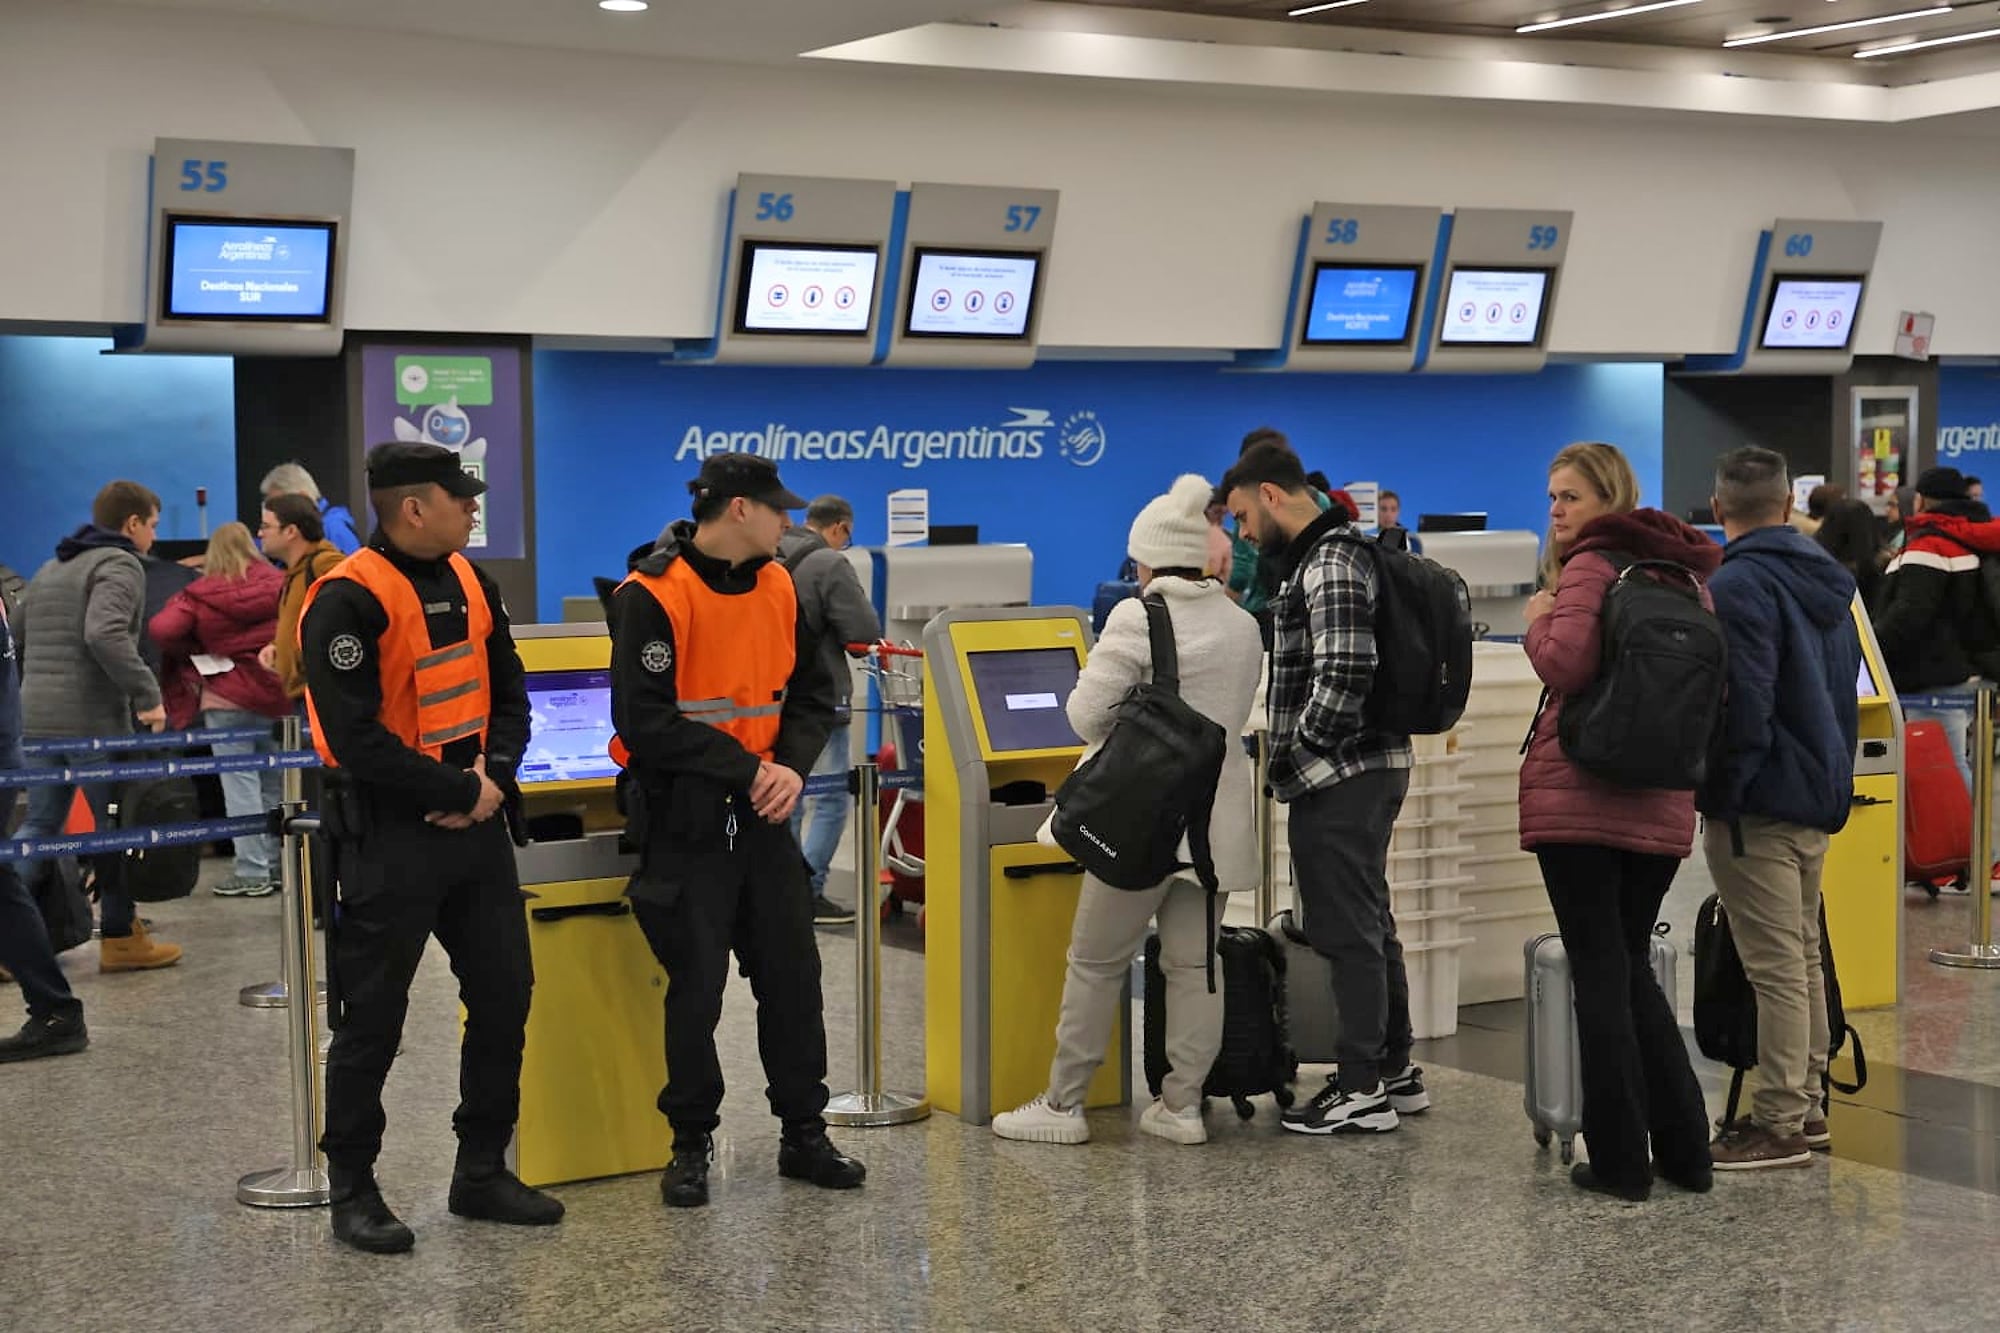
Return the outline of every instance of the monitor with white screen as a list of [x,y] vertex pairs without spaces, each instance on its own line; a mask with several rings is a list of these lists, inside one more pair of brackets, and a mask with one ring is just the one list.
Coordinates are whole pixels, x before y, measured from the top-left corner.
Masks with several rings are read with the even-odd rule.
[[613,733],[609,669],[529,672],[525,680],[529,699],[531,736],[518,771],[518,781],[524,786],[543,783],[605,780],[614,778],[619,770],[608,754]]
[[1445,346],[1538,346],[1542,342],[1548,315],[1547,297],[1552,270],[1545,268],[1484,268],[1456,267],[1451,272],[1444,301],[1443,321],[1437,342]]
[[160,317],[164,320],[282,323],[326,323],[330,318],[337,224],[331,221],[286,221],[168,214],[164,220]]
[[734,327],[738,334],[764,334],[863,337],[869,332],[880,252],[875,245],[750,241],[744,242],[739,272]]
[[916,248],[904,326],[905,337],[1019,340],[1027,337],[1040,257],[1038,252],[977,251],[922,247]]
[[1076,653],[1068,647],[971,652],[966,655],[973,688],[991,752],[1000,753],[1081,747],[1082,742],[1069,725],[1065,708],[1081,669]]
[[1851,275],[1816,276],[1784,275],[1774,281],[1761,333],[1760,348],[1775,350],[1844,350],[1850,346],[1865,279]]

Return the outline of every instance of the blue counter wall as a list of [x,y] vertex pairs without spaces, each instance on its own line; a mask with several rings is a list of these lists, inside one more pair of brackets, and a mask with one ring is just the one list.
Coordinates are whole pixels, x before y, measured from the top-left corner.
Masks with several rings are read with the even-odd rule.
[[58,539],[89,519],[91,500],[104,483],[120,477],[140,481],[163,497],[162,538],[194,538],[200,534],[194,490],[208,487],[212,523],[233,517],[235,466],[234,362],[224,357],[103,356],[106,339],[0,336],[0,559],[28,578],[52,554]]
[[1088,605],[1094,584],[1117,570],[1132,514],[1184,470],[1219,479],[1247,429],[1267,424],[1285,431],[1308,463],[1335,481],[1374,480],[1402,494],[1405,513],[1486,509],[1493,527],[1544,529],[1546,461],[1563,445],[1579,439],[1609,439],[1630,453],[1649,504],[1661,494],[1662,370],[1655,364],[1558,366],[1531,376],[1324,376],[1239,373],[1204,363],[1054,363],[1023,372],[872,371],[673,366],[650,355],[544,351],[534,355],[540,614],[556,619],[563,595],[588,595],[591,575],[622,575],[624,553],[688,510],[686,486],[710,444],[770,454],[775,432],[784,479],[802,495],[838,492],[855,502],[858,543],[877,544],[886,536],[885,496],[896,487],[928,488],[933,523],[977,523],[983,541],[1023,541],[1034,547],[1036,601]]

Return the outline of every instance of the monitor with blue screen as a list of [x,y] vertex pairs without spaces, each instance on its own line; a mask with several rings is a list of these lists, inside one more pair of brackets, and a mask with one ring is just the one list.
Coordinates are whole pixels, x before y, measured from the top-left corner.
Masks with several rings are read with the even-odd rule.
[[614,778],[619,770],[607,752],[613,733],[609,669],[529,672],[525,681],[529,698],[531,737],[518,771],[518,781],[524,786],[547,783],[597,781]]
[[1408,343],[1422,270],[1421,265],[1354,264],[1322,261],[1316,264],[1308,294],[1308,308],[1299,339],[1304,346],[1398,346]]
[[331,221],[290,221],[169,214],[164,222],[161,319],[168,320],[282,323],[327,323],[331,314],[337,224]]

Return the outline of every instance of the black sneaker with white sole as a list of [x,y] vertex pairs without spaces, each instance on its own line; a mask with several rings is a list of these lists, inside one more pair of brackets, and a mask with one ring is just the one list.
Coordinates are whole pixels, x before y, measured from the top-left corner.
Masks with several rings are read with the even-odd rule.
[[1412,1064],[1395,1073],[1385,1075],[1384,1086],[1388,1102],[1399,1115],[1415,1115],[1428,1111],[1432,1102],[1422,1080],[1422,1069]]
[[1281,1120],[1283,1128],[1292,1132],[1315,1135],[1329,1135],[1339,1133],[1385,1133],[1395,1130],[1400,1122],[1382,1083],[1367,1091],[1341,1092],[1335,1082],[1329,1082],[1322,1092],[1304,1106],[1295,1108],[1298,1116],[1288,1113]]
[[853,924],[855,920],[855,910],[838,904],[822,893],[814,897],[814,925],[819,926],[837,926]]

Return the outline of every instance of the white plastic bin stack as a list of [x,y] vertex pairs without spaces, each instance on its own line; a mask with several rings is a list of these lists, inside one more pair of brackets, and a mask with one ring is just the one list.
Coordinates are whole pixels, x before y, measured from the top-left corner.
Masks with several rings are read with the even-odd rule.
[[1460,998],[1466,1004],[1522,998],[1522,949],[1525,939],[1555,928],[1536,858],[1519,849],[1518,790],[1521,745],[1535,714],[1541,687],[1520,644],[1475,643],[1473,685],[1463,727],[1461,779],[1467,788],[1460,805],[1469,852],[1460,865],[1468,880],[1461,891],[1469,911],[1462,924],[1470,940],[1461,963]]
[[[1454,1034],[1460,994],[1460,953],[1470,943],[1462,924],[1472,909],[1462,902],[1459,893],[1473,882],[1463,865],[1473,849],[1465,839],[1468,820],[1460,802],[1472,789],[1458,776],[1466,758],[1457,733],[1413,738],[1415,761],[1410,788],[1391,837],[1388,864],[1391,904],[1405,953],[1413,1033],[1420,1039]],[[1281,906],[1298,904],[1287,832],[1289,806],[1278,804],[1275,813],[1277,898]]]

